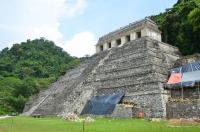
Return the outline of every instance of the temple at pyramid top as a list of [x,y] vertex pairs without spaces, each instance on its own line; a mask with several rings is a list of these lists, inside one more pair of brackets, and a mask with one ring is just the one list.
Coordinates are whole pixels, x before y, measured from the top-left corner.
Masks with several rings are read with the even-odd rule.
[[96,53],[98,53],[102,51],[108,50],[114,47],[119,47],[128,42],[134,40],[138,39],[142,37],[149,37],[156,40],[161,41],[161,32],[158,28],[157,24],[155,22],[148,18],[147,18],[131,23],[126,26],[109,33],[99,38],[99,40],[97,44],[96,45]]

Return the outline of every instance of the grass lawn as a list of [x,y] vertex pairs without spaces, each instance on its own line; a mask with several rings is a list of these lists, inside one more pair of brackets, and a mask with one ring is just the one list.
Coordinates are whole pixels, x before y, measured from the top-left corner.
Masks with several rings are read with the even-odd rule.
[[[200,132],[200,126],[182,126],[176,127],[168,126],[167,122],[163,121],[159,122],[152,122],[140,119],[120,119],[100,118],[95,118],[95,122],[89,123],[85,123],[85,132]],[[11,117],[13,118],[1,119],[0,122],[0,132],[83,132],[82,125],[82,123],[71,122],[63,120],[64,119],[54,118],[42,118],[20,117]]]

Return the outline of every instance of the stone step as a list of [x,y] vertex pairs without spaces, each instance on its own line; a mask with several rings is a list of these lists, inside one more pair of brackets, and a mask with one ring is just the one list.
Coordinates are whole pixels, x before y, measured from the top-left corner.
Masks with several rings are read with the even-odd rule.
[[129,49],[125,50],[127,51],[120,52],[113,50],[113,54],[110,54],[112,55],[108,58],[111,60],[112,59],[116,59],[120,57],[125,57],[130,55],[133,54],[141,53],[141,52],[143,53],[148,50],[146,49],[145,48],[140,46],[141,47],[135,48],[138,50],[132,49],[133,50]]
[[163,53],[159,52],[151,51],[153,50],[147,50],[149,51],[145,50],[140,51],[136,50],[138,51],[134,51],[130,53],[123,56],[118,56],[115,58],[109,58],[109,59],[105,61],[105,65],[111,63],[115,63],[115,62],[119,63],[117,62],[122,62],[126,60],[136,59],[141,57],[146,56],[149,58],[153,57],[161,59],[164,61],[166,58],[167,57],[164,57]]
[[116,58],[109,58],[105,61],[104,65],[111,63],[115,63],[118,62],[116,63],[121,62],[127,60],[135,59],[140,58],[146,55],[147,56],[148,55],[147,52],[142,53],[144,52],[135,52],[137,53],[132,53],[125,56],[121,56]]
[[125,53],[119,53],[121,52],[114,51],[114,53],[110,56],[108,61],[117,59],[121,58],[125,58],[135,54],[144,54],[146,53],[151,54],[158,57],[163,56],[164,52],[162,52],[162,51],[158,49],[153,47],[149,48],[146,48],[143,47],[139,48],[135,48],[138,50],[132,49],[133,50],[129,49],[126,51],[122,51]]
[[142,75],[142,76],[153,73],[156,76],[158,76],[162,78],[167,78],[167,75],[169,74],[167,74],[156,72],[153,70],[152,69],[151,65],[150,67],[144,67],[144,69],[140,68],[136,69],[131,69],[124,71],[120,73],[121,72],[113,72],[108,74],[104,74],[104,73],[94,75],[94,76],[93,80],[97,80],[95,81],[102,80],[111,80],[115,79],[124,78],[132,76],[140,77],[138,76]]
[[146,58],[148,57],[144,56],[136,59],[133,59],[129,61],[126,61],[118,63],[109,64],[100,66],[96,71],[101,73],[102,72],[114,70],[118,70],[123,69],[130,67],[135,67],[140,66],[146,64],[150,64],[151,61]]
[[[170,48],[173,50],[161,50],[161,46],[160,48],[159,44],[155,44],[153,42],[146,44],[147,43],[140,45],[142,44],[127,44],[126,47],[123,46],[119,48],[114,50],[114,53],[109,57],[112,59],[116,59],[120,57],[123,57],[131,55],[133,52],[137,52],[135,53],[139,52],[142,53],[140,52],[144,52],[148,50],[149,51],[153,51],[151,52],[157,53],[158,56],[161,56],[158,54],[167,54],[171,55],[174,54],[174,49]],[[177,50],[176,48],[175,50]],[[159,46],[156,46],[157,45]]]
[[103,65],[97,69],[97,72],[101,72],[109,70],[117,69],[121,69],[120,68],[125,66],[128,67],[135,66],[139,66],[143,64],[151,63],[155,65],[157,65],[161,67],[166,67],[168,69],[169,67],[165,61],[165,59],[150,55],[142,55],[144,56],[140,56],[137,58],[126,58],[114,61],[111,62],[105,65]]
[[[103,59],[109,52],[105,52],[104,54],[99,54],[98,56],[94,56],[90,58],[92,59],[88,62],[88,65],[85,65],[84,69],[83,66],[75,68],[74,70],[68,73],[70,75],[67,75],[57,82],[53,87],[56,88],[52,94],[41,104],[35,112],[36,113],[40,113],[40,111],[45,111],[47,112],[42,114],[46,114],[51,113],[58,114],[62,113],[65,108],[65,106],[66,103],[72,104],[75,99],[80,96],[81,93],[84,88],[80,89],[79,86],[88,76],[93,69],[98,65],[99,61]],[[67,109],[71,110],[73,108],[66,108]],[[75,71],[78,70],[79,72]],[[46,110],[44,109],[45,107],[46,109]]]
[[99,72],[94,74],[94,78],[97,80],[101,79],[105,79],[114,77],[117,78],[115,77],[119,78],[120,77],[133,75],[142,73],[146,72],[147,73],[151,72],[153,68],[153,65],[145,65],[143,66],[135,67],[125,68],[127,69],[116,70],[112,70],[103,72]]
[[97,89],[97,95],[112,94],[119,90],[122,91],[126,92],[125,93],[125,94],[129,94],[138,92],[138,91],[142,92],[149,91],[154,91],[156,90],[161,91],[161,87],[159,87],[161,83],[153,81],[149,81],[147,82],[137,84],[139,83],[137,83],[129,85],[125,85],[127,84],[117,87],[102,87]]
[[[65,76],[58,80],[58,82],[64,82],[70,80],[72,80],[78,77],[79,75],[80,77],[80,75],[85,68],[83,67],[80,68],[82,69],[76,68],[76,72],[74,69],[74,71],[67,74]],[[89,65],[84,66],[86,67]]]
[[[49,87],[50,88],[41,92],[36,96],[33,98],[29,105],[27,104],[28,107],[24,109],[24,113],[26,110],[26,112],[31,111],[28,113],[32,114],[36,113],[40,113],[40,109],[41,109],[46,106],[50,107],[50,104],[55,104],[55,100],[52,100],[52,98],[56,95],[60,95],[65,89],[65,91],[69,91],[71,85],[75,82],[77,77],[80,76],[83,69],[84,65],[86,69],[87,65],[88,64],[82,64],[73,69],[68,72],[63,76],[59,78],[57,82],[54,83]],[[44,96],[45,97],[47,96],[49,97],[44,100]],[[80,72],[77,72],[78,71]]]
[[148,83],[150,81],[154,81],[163,82],[164,79],[166,82],[166,77],[162,75],[158,76],[160,75],[155,76],[155,74],[147,73],[149,74],[144,73],[146,74],[141,74],[132,76],[128,76],[120,78],[117,78],[105,80],[101,80],[95,81],[96,88],[109,87],[118,87],[122,86],[127,85],[137,84],[145,82]]

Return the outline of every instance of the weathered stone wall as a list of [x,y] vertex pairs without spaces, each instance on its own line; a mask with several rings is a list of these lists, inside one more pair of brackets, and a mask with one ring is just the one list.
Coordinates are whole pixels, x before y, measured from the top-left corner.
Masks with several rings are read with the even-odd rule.
[[167,118],[200,118],[200,100],[184,100],[186,101],[181,102],[183,101],[176,101],[167,103]]
[[166,113],[165,112],[166,106],[162,104],[165,103],[164,99],[161,94],[162,93],[156,92],[158,93],[154,92],[156,93],[150,92],[145,94],[145,91],[144,93],[135,95],[131,95],[127,96],[123,99],[123,101],[128,102],[133,102],[135,103],[137,108],[138,108],[138,113],[141,112],[145,113],[145,117],[152,117],[157,118],[164,117]]
[[120,104],[116,105],[116,106],[112,114],[111,113],[111,117],[116,118],[132,118],[133,116],[133,107]]

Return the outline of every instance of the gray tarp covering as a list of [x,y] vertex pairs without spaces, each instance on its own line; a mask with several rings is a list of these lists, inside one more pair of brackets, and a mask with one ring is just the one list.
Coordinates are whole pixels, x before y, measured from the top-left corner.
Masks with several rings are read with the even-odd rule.
[[200,81],[200,71],[192,71],[194,72],[189,72],[183,73],[182,78],[182,82],[187,82],[196,81]]
[[117,104],[119,103],[124,95],[124,94],[125,93],[120,91],[113,95],[96,96],[94,96],[88,101],[81,114],[88,114],[99,115],[103,115],[112,114],[113,111],[116,105]]

